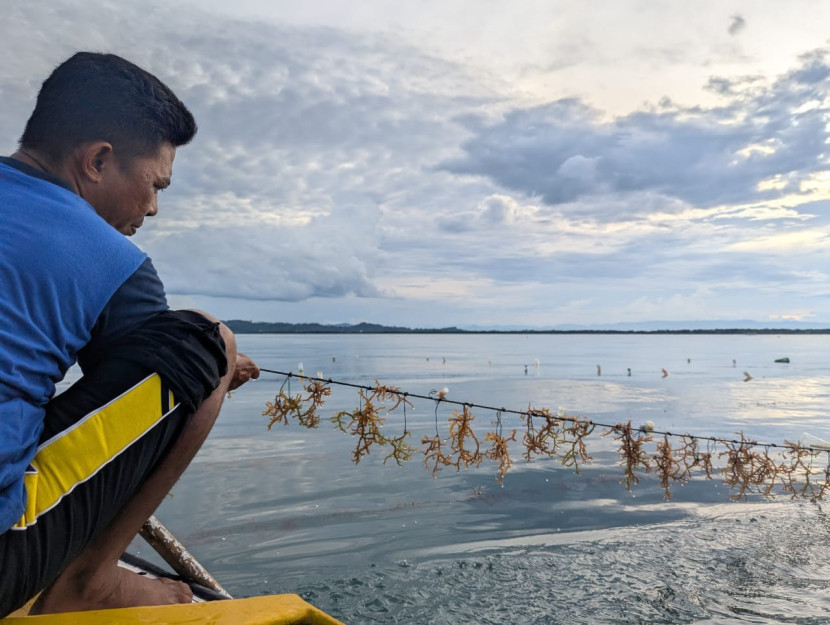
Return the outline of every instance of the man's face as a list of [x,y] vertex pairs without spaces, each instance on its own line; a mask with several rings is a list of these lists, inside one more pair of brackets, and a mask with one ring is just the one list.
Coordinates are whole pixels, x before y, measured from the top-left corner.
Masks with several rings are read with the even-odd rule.
[[100,187],[95,198],[89,198],[97,213],[118,231],[127,236],[132,236],[142,224],[145,217],[155,215],[158,210],[158,193],[170,185],[172,173],[172,166],[176,151],[175,147],[165,141],[154,155],[136,156],[128,162],[117,162],[104,170]]

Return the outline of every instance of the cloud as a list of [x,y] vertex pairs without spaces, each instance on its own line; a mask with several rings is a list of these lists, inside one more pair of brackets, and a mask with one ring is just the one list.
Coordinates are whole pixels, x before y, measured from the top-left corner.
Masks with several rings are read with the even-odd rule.
[[373,268],[376,264],[377,246],[376,226],[379,214],[376,206],[355,204],[350,206],[339,206],[330,214],[313,218],[309,224],[301,226],[258,224],[236,226],[231,237],[222,225],[200,225],[189,231],[171,230],[162,225],[148,232],[142,244],[154,251],[153,257],[172,271],[166,271],[165,287],[175,295],[200,295],[255,300],[296,301],[313,297],[331,298],[352,295],[363,297],[376,297],[382,294],[372,281]]
[[451,233],[460,233],[480,229],[487,229],[507,225],[513,223],[517,215],[522,209],[512,197],[501,194],[494,194],[481,200],[473,210],[438,217],[436,223],[441,230]]
[[734,36],[738,34],[744,30],[746,26],[746,20],[740,15],[737,14],[730,17],[730,23],[727,30],[728,30],[729,35]]
[[[480,176],[510,190],[577,213],[581,208],[574,203],[595,196],[653,193],[702,208],[731,203],[761,201],[801,192],[801,186],[812,174],[829,168],[827,141],[828,91],[826,50],[802,56],[801,66],[762,88],[753,81],[712,82],[722,95],[731,98],[725,105],[708,110],[676,106],[640,111],[609,120],[578,100],[564,99],[540,106],[510,110],[495,122],[467,121],[474,136],[463,143],[464,155],[446,160],[442,167],[456,174]],[[775,189],[763,184],[772,178],[782,182]]]

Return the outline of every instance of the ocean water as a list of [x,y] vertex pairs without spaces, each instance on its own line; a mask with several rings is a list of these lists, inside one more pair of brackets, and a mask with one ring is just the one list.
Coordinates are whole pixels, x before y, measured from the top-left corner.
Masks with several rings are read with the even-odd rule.
[[[326,419],[316,431],[293,424],[266,429],[265,402],[273,399],[286,378],[267,373],[229,398],[207,443],[156,515],[234,596],[295,592],[346,623],[830,623],[830,520],[827,503],[753,496],[736,503],[722,481],[697,478],[673,489],[673,501],[666,501],[654,475],[643,474],[631,492],[626,491],[613,439],[595,434],[586,439],[593,460],[577,474],[553,460],[523,461],[518,445],[512,449],[515,463],[500,486],[492,461],[470,470],[445,469],[433,478],[418,455],[404,466],[383,462],[384,453],[375,451],[356,465],[351,461],[355,439],[333,429]],[[357,384],[380,382],[420,395],[447,386],[449,399],[518,410],[542,406],[606,423],[653,421],[658,430],[732,438],[739,432],[761,442],[797,441],[805,432],[829,440],[830,335],[771,335],[241,335],[239,347],[268,369],[296,372],[301,362],[306,374]],[[453,407],[420,400],[405,415],[415,444],[445,425]],[[334,386],[322,416],[358,406],[356,389]],[[480,435],[495,428],[495,412],[473,409]],[[404,431],[401,411],[391,414],[383,431],[391,436]],[[503,430],[522,429],[518,416],[503,416]],[[137,540],[132,550],[151,558],[150,549]],[[790,364],[773,363],[786,355]]]

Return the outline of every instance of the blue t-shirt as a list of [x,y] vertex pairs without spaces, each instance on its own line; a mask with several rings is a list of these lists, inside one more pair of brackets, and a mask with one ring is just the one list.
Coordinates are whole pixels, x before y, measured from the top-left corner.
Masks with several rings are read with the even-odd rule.
[[168,309],[164,287],[149,257],[148,256],[135,272],[122,284],[111,298],[98,318],[92,332],[90,341],[78,352],[78,362],[84,372],[88,370],[108,355],[110,345],[127,335],[134,328],[149,318]]
[[89,364],[105,353],[104,344],[119,337],[150,314],[167,308],[160,282],[145,254],[108,224],[64,182],[11,159],[0,159],[0,533],[16,522],[24,510],[25,496],[22,475],[35,453],[43,426],[44,408],[55,392],[55,386],[83,350]]

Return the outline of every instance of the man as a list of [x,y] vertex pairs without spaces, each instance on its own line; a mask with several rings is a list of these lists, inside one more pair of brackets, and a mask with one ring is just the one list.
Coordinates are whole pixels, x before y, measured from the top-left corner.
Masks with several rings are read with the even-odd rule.
[[[158,209],[157,194],[170,185],[176,148],[189,142],[197,130],[192,114],[158,78],[114,55],[78,53],[56,68],[42,86],[16,153],[0,160],[0,564],[0,616],[7,614],[41,591],[32,614],[191,601],[190,590],[180,582],[149,580],[117,567],[119,556],[181,475],[209,433],[226,393],[260,374],[253,360],[237,352],[232,332],[205,313],[168,310],[163,288],[148,257],[127,239]],[[55,385],[77,359],[84,376],[65,392],[54,397]]]

